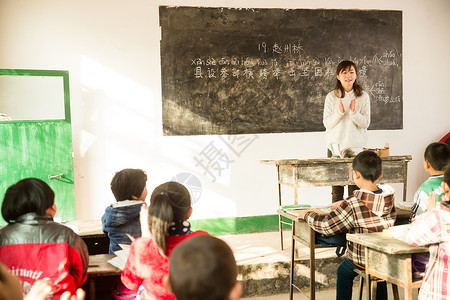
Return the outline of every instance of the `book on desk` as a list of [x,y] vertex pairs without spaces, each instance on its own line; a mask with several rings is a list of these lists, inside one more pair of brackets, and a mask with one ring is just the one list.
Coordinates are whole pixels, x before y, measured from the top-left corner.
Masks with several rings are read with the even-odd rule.
[[130,249],[130,245],[120,244],[118,245],[123,249],[114,252],[114,253],[116,256],[109,260],[108,259],[108,263],[112,265],[121,270],[123,270],[125,266],[129,253]]
[[312,206],[308,204],[299,204],[295,205],[290,205],[280,206],[280,209],[289,214],[295,216],[299,215],[300,212],[306,211],[310,211],[315,212],[321,214],[326,214],[330,212],[330,209],[322,206]]

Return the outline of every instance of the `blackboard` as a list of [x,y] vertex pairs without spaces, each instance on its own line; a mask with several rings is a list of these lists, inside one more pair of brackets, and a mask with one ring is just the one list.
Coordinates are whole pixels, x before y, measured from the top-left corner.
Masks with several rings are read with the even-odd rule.
[[315,132],[325,130],[322,122],[325,97],[336,85],[335,69],[340,61],[348,59],[354,61],[359,68],[358,81],[371,98],[371,123],[369,129],[403,129],[402,64],[402,12],[380,10],[278,9],[250,9],[159,6],[161,34],[160,51],[161,63],[163,135],[241,134],[295,132]]

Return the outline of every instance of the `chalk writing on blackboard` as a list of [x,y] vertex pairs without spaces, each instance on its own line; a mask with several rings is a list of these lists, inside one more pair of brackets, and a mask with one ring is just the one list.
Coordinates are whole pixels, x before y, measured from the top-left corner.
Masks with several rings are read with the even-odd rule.
[[370,95],[372,120],[369,129],[401,129],[403,125],[402,112],[402,46],[401,11],[327,10],[235,9],[180,7],[160,7],[160,21],[162,30],[161,59],[163,115],[163,132],[167,135],[226,134],[323,131],[322,121],[323,107],[326,94],[333,89],[336,81],[335,68],[340,61],[348,59],[354,61],[359,68],[358,81]]

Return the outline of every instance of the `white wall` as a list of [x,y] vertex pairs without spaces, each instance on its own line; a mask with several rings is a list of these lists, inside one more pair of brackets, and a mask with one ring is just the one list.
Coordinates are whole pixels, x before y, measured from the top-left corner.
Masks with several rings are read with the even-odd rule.
[[[126,167],[142,168],[149,174],[148,189],[152,190],[157,185],[182,172],[192,173],[200,179],[203,186],[201,199],[194,206],[193,219],[274,214],[277,204],[276,168],[259,164],[259,159],[308,158],[324,157],[325,151],[324,133],[262,134],[238,157],[226,152],[233,161],[215,182],[197,166],[194,160],[212,140],[218,147],[221,142],[218,136],[162,137],[158,5],[254,7],[301,8],[391,9],[403,11],[403,73],[404,129],[392,131],[369,131],[369,146],[382,146],[386,142],[390,143],[392,155],[412,154],[413,160],[409,165],[408,197],[412,197],[413,193],[426,177],[422,164],[423,151],[427,144],[440,138],[450,130],[448,83],[448,73],[450,69],[450,0],[422,0],[334,1],[323,0],[293,1],[229,1],[95,0],[62,1],[58,0],[0,0],[0,68],[47,69],[69,70],[72,114],[76,207],[77,219],[100,218],[105,208],[114,199],[108,185],[114,172]],[[301,200],[329,201],[329,188],[306,189]],[[395,185],[399,192],[401,199],[401,185]],[[228,149],[222,145],[223,152]]]

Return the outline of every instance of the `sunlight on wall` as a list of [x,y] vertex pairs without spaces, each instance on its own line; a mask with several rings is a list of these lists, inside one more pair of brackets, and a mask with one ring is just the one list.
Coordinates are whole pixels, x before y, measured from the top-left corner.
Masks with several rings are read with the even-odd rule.
[[105,95],[114,99],[122,100],[124,105],[131,104],[127,99],[146,99],[155,100],[150,90],[134,81],[111,69],[85,56],[81,56],[81,83],[85,86],[91,89],[96,90],[100,89],[104,91]]
[[[79,154],[87,160],[97,164],[101,163],[107,166],[108,179],[98,183],[101,186],[105,186],[105,193],[109,193],[106,183],[113,172],[125,167],[142,168],[149,174],[148,188],[151,189],[164,181],[173,180],[179,173],[189,173],[195,175],[201,183],[202,193],[195,205],[193,218],[207,218],[211,216],[225,217],[235,215],[237,210],[236,197],[231,189],[232,174],[236,174],[235,169],[242,160],[232,147],[243,143],[242,136],[236,138],[225,136],[162,136],[162,103],[149,88],[110,68],[87,56],[81,56],[80,80],[82,87],[83,128],[80,135]],[[256,138],[251,136],[250,143]],[[187,115],[180,115],[181,119]],[[94,168],[92,164],[88,168]]]
[[85,154],[90,148],[94,143],[97,139],[96,136],[82,129],[81,134],[80,144],[79,148],[81,157],[84,157]]
[[[86,56],[81,56],[80,67],[80,80],[82,85],[83,95],[83,101],[82,106],[86,114],[85,119],[86,126],[82,132],[80,150],[82,157],[94,145],[96,140],[104,139],[113,136],[139,139],[142,130],[155,131],[157,122],[151,121],[157,118],[157,114],[151,108],[151,104],[155,101],[153,93],[149,89],[125,76],[116,71],[109,68]],[[121,139],[117,138],[117,147],[121,144]]]

